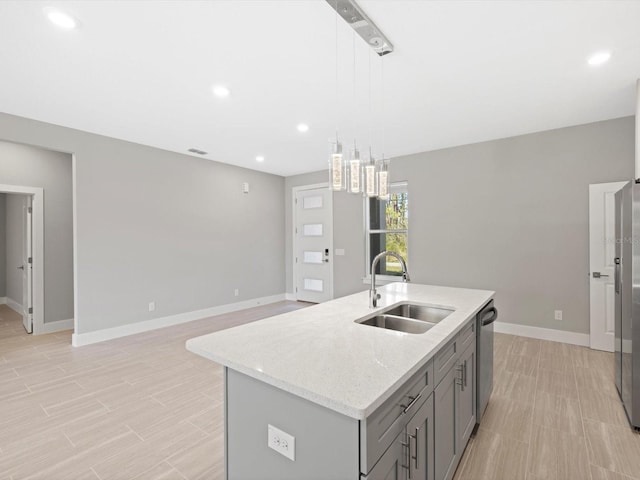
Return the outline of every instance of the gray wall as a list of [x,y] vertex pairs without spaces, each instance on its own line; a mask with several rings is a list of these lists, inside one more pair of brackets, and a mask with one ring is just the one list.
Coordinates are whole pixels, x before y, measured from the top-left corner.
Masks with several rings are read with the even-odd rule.
[[0,194],[0,297],[6,297],[6,195],[1,193]]
[[[333,193],[334,241],[334,250],[339,249],[345,250],[345,256],[334,256],[334,297],[337,298],[367,289],[362,281],[364,274],[364,240],[362,235],[363,221],[363,200],[361,196],[351,195],[341,192]],[[328,171],[308,173],[285,178],[285,247],[286,253],[285,258],[286,292],[292,294],[294,290],[292,263],[293,254],[292,249],[293,236],[292,217],[292,187],[324,183],[328,182]]]
[[[83,333],[216,306],[253,298],[283,293],[284,237],[284,220],[282,212],[284,178],[240,168],[5,114],[0,114],[0,136],[7,140],[75,154],[75,166],[77,231],[77,333]],[[242,195],[241,182],[250,182],[251,193]],[[148,304],[156,301],[156,312],[148,312]],[[240,296],[234,297],[234,288],[240,289]]]
[[[44,188],[44,302],[45,310],[44,321],[49,322],[74,318],[73,295],[73,241],[72,164],[70,155],[14,143],[0,141],[0,184],[5,184]],[[9,235],[22,235],[22,220],[20,216],[20,223],[12,225],[8,231]],[[14,267],[7,272],[12,279],[17,272]],[[22,297],[18,298],[8,295],[15,301],[22,302]],[[8,200],[13,199],[16,203],[15,195],[8,195]]]
[[6,296],[21,306],[23,302],[23,276],[22,271],[17,269],[23,264],[23,208],[25,200],[24,195],[8,194],[6,200],[6,288]]
[[[392,181],[408,180],[410,205],[410,271],[413,282],[497,290],[496,301],[500,311],[500,321],[582,333],[589,333],[588,184],[633,179],[634,157],[634,117],[619,119],[412,155],[393,159],[391,167]],[[349,235],[351,245],[362,241],[362,211],[336,209],[334,213],[336,235]],[[336,291],[341,291],[343,281],[351,288],[364,272],[364,254],[360,252],[348,271],[335,276]],[[556,308],[564,311],[564,321],[553,320]],[[287,270],[287,292],[291,290],[289,264]],[[337,200],[351,195],[341,192],[334,195]]]

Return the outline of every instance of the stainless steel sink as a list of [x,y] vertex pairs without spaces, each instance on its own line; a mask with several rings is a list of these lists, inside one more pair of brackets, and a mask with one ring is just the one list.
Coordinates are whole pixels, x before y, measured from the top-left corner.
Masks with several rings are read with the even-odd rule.
[[397,316],[434,324],[439,322],[455,311],[451,309],[432,307],[414,304],[406,302],[381,312],[383,314]]
[[382,328],[408,333],[417,334],[424,333],[435,325],[435,323],[424,321],[416,320],[399,316],[384,314],[380,314],[369,318],[357,321],[357,323]]

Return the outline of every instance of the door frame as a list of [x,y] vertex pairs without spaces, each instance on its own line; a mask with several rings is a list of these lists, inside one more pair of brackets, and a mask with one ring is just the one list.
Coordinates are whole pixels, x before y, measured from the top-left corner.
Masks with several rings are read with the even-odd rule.
[[599,326],[599,321],[604,320],[598,317],[597,312],[594,308],[594,301],[592,291],[592,266],[591,264],[593,252],[595,247],[592,242],[592,224],[591,217],[593,209],[591,192],[597,187],[607,187],[616,188],[619,192],[629,181],[619,181],[617,182],[604,182],[589,184],[588,193],[589,197],[588,201],[589,203],[588,207],[589,233],[588,231],[589,245],[588,271],[589,283],[589,348],[594,350],[615,351],[615,345],[613,350],[609,350],[608,346],[604,344],[602,340],[594,335]]
[[0,193],[29,195],[32,196],[32,253],[33,257],[32,270],[32,298],[33,314],[32,333],[35,335],[43,332],[44,326],[44,200],[43,198],[44,192],[43,188],[35,187],[23,186],[0,184]]
[[[296,289],[298,277],[298,270],[296,262],[297,243],[296,224],[297,226],[296,209],[296,197],[298,192],[323,188],[329,189],[328,182],[292,187],[292,196],[291,200],[292,212],[292,255],[291,259],[292,263],[293,297],[297,301],[298,297]],[[332,227],[332,234],[329,239],[330,261],[331,266],[329,275],[331,287],[330,292],[330,297],[334,299],[334,262],[335,258],[334,249],[334,232]],[[331,223],[333,227],[333,191],[329,197],[329,210],[331,213]]]

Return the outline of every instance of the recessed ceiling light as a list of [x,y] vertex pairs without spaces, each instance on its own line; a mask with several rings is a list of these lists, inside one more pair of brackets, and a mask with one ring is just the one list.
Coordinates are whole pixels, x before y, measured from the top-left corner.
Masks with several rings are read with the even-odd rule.
[[256,161],[259,162],[264,162],[265,159],[264,156],[256,156]]
[[297,130],[300,132],[306,132],[309,130],[309,126],[306,124],[302,123],[297,126]]
[[226,87],[222,85],[217,85],[212,87],[212,90],[214,94],[218,97],[223,98],[228,97],[230,94],[230,90]]
[[588,58],[588,64],[592,66],[597,66],[601,65],[605,63],[610,59],[611,55],[611,53],[607,51],[600,51],[595,53]]
[[77,25],[77,21],[70,15],[62,11],[56,9],[48,8],[45,12],[49,20],[56,25],[62,28],[67,29],[74,29]]

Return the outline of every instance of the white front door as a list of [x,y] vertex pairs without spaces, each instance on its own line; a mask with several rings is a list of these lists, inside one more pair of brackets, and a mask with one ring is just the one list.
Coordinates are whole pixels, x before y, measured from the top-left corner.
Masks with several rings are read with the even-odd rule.
[[590,287],[590,347],[594,349],[614,352],[615,306],[614,275],[615,241],[615,193],[623,187],[627,182],[612,182],[614,183],[593,184],[589,186],[589,241],[590,263],[589,277]]
[[32,255],[32,196],[27,195],[23,203],[23,245],[22,266],[23,286],[22,290],[23,322],[24,327],[28,333],[32,333],[33,319],[32,284],[32,268],[33,264]]
[[294,266],[295,292],[297,300],[318,303],[333,299],[333,233],[332,192],[328,187],[312,188],[306,189],[302,188],[293,190],[295,194],[294,203],[295,232],[294,251]]

